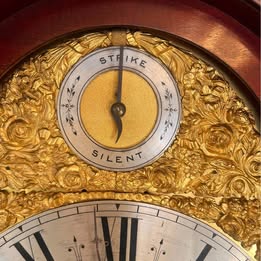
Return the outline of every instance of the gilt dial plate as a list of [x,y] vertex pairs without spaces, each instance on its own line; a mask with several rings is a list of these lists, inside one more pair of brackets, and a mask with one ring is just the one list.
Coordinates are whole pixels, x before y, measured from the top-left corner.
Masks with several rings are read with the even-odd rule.
[[174,211],[148,204],[122,201],[98,201],[92,202],[80,203],[62,207],[48,211],[30,218],[12,228],[0,235],[0,252],[1,260],[19,260],[34,261],[46,260],[51,261],[55,260],[72,261],[90,260],[95,261],[107,260],[138,261],[168,261],[172,260],[181,261],[195,260],[199,261],[210,260],[245,261],[250,260],[242,250],[230,240],[212,228],[195,219]]
[[176,82],[168,70],[158,59],[143,51],[130,47],[125,46],[122,56],[123,61],[122,90],[122,101],[126,108],[126,113],[122,118],[122,134],[116,142],[117,130],[111,111],[111,107],[115,101],[120,57],[120,46],[114,46],[94,51],[78,61],[65,78],[61,86],[57,104],[58,118],[61,131],[65,139],[73,151],[84,160],[93,165],[103,169],[118,171],[126,171],[136,169],[150,163],[160,157],[172,142],[179,127],[181,114],[181,105],[179,92]]

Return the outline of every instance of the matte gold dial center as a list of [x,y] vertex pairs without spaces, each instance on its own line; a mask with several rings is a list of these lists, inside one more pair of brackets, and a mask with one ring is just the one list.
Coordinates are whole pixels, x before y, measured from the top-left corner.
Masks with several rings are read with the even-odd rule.
[[144,80],[141,76],[129,71],[123,71],[122,103],[126,106],[126,113],[121,117],[123,127],[121,136],[117,143],[115,143],[115,138],[117,135],[117,129],[111,113],[111,108],[116,99],[118,71],[112,70],[102,73],[92,80],[83,93],[80,103],[80,116],[85,129],[92,138],[97,142],[107,147],[116,148],[127,148],[135,146],[141,142],[150,134],[154,127],[156,122],[158,112],[157,99],[153,90],[146,80]]

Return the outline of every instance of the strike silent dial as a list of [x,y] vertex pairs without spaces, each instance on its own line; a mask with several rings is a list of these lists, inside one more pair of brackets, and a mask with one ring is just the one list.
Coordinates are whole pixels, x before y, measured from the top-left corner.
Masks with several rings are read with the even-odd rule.
[[114,46],[94,51],[78,61],[66,76],[62,84],[59,95],[57,108],[60,127],[65,139],[73,151],[85,161],[99,168],[116,171],[127,171],[136,169],[151,163],[162,155],[172,142],[178,130],[181,116],[181,102],[177,85],[173,77],[164,64],[150,54],[132,47],[122,46]]

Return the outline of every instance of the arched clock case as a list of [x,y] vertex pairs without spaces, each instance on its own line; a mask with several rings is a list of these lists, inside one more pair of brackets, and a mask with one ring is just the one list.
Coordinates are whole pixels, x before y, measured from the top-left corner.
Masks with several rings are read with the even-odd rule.
[[[95,6],[77,0],[73,14],[78,7],[89,7],[89,16],[97,17],[91,22],[73,20],[71,28],[66,28],[64,34],[55,29],[43,32],[41,47],[33,44],[24,45],[24,57],[17,52],[16,63],[6,65],[2,62],[0,118],[0,246],[0,260],[6,261],[13,260],[77,260],[163,261],[178,260],[258,260],[260,256],[260,167],[259,102],[249,85],[257,92],[255,74],[240,78],[247,72],[228,56],[216,56],[219,52],[188,33],[177,21],[177,29],[168,30],[169,24],[162,13],[173,11],[179,17],[177,10],[193,14],[192,9],[205,13],[208,8],[206,4],[187,2],[188,9],[177,2],[175,12],[166,1],[147,5],[148,11],[159,7],[159,21],[153,20],[148,13],[146,23],[139,11],[136,15],[138,25],[132,22],[132,4],[125,0],[118,7],[128,6],[126,22],[120,14],[110,20],[107,14],[104,19],[107,24],[97,22],[98,13],[92,16],[90,10],[100,10],[107,5],[101,1]],[[249,49],[252,65],[257,63],[255,52]],[[15,54],[7,54],[1,59],[14,58]],[[66,3],[59,12],[65,17]],[[146,7],[144,3],[133,3],[135,7]],[[51,32],[56,32],[58,37],[50,37]],[[37,8],[35,2],[31,8]],[[184,16],[188,22],[190,16]],[[229,24],[224,30],[230,30]],[[111,1],[112,8],[116,2]]]

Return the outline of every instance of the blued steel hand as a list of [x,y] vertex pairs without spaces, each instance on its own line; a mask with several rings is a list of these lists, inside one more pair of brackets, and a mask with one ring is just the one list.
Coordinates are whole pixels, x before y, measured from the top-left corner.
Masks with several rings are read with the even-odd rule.
[[118,131],[117,139],[116,139],[115,143],[117,143],[121,135],[122,131],[122,124],[121,117],[125,114],[126,110],[125,105],[122,103],[117,103],[119,102],[112,104],[111,110],[114,120],[115,120]]
[[117,103],[121,103],[122,89],[122,82],[123,66],[123,53],[124,49],[123,46],[120,46],[120,50],[119,65],[118,82],[117,95]]
[[117,97],[117,102],[113,104],[111,108],[111,112],[115,121],[118,131],[118,133],[117,138],[115,143],[117,143],[121,135],[122,131],[122,124],[121,117],[125,114],[126,110],[126,109],[125,105],[121,102],[122,90],[122,83],[123,65],[123,53],[124,49],[123,46],[120,46],[120,54],[119,69],[118,78]]
[[99,244],[101,240],[99,240],[98,236],[97,227],[97,223],[96,212],[96,208],[94,205],[94,213],[93,211],[94,215],[93,217],[94,219],[94,223],[95,237],[93,241],[94,242],[95,242],[96,247],[96,251],[98,259],[98,261],[101,261],[100,253],[99,252],[99,248],[98,244]]

